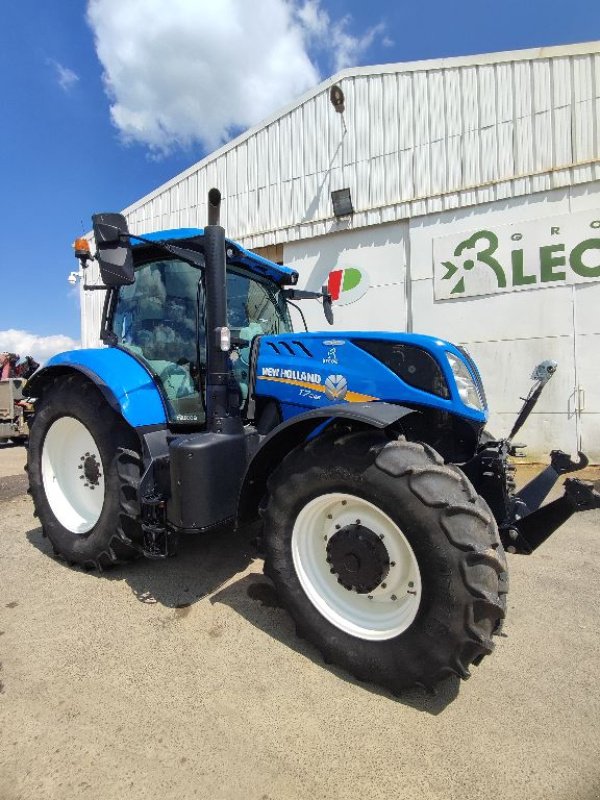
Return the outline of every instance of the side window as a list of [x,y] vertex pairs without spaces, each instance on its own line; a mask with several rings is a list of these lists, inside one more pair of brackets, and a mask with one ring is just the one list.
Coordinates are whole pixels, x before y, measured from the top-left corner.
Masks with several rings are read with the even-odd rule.
[[146,362],[161,382],[170,407],[169,414],[171,422],[196,424],[204,422],[205,417],[200,390],[200,372],[205,360],[203,331],[197,331],[197,301],[201,271],[177,259],[146,263],[137,269],[135,284],[120,288],[113,316],[112,329],[120,345]]
[[228,323],[235,337],[250,341],[258,334],[276,334],[291,330],[291,325],[286,307],[275,284],[266,283],[229,270],[227,278],[228,314]]
[[232,270],[227,275],[228,324],[233,337],[240,343],[232,352],[231,363],[233,374],[240,388],[242,403],[246,400],[248,394],[250,345],[254,337],[261,334],[276,334],[292,330],[287,307],[276,285],[270,282],[263,282]]

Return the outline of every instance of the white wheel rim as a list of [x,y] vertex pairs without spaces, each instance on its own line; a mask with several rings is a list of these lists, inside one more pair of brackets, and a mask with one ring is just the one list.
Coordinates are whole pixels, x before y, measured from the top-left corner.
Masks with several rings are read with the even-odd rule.
[[98,521],[103,507],[105,490],[103,465],[98,447],[93,437],[85,425],[73,417],[64,416],[55,421],[48,430],[43,444],[41,464],[43,485],[48,502],[54,515],[63,527],[75,534],[83,534],[89,532]]
[[[382,641],[398,636],[408,629],[416,617],[421,599],[421,577],[417,560],[410,544],[400,529],[388,515],[371,503],[359,497],[343,493],[332,493],[319,496],[308,503],[297,516],[292,535],[292,554],[296,573],[304,591],[317,610],[331,623],[344,632],[365,640]],[[360,594],[341,585],[327,560],[327,543],[337,531],[357,522],[379,536],[387,551],[390,564],[388,573],[377,587],[367,594]]]

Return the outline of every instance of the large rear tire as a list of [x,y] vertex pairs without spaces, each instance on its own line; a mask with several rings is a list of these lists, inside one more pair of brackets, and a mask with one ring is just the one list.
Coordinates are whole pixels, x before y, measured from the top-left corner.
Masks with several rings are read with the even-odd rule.
[[140,552],[133,547],[134,540],[139,537],[137,490],[141,467],[138,438],[130,427],[108,405],[93,383],[78,374],[58,378],[37,403],[30,433],[27,467],[32,498],[44,532],[50,540],[56,553],[70,563],[98,569],[135,559]]
[[428,446],[401,440],[392,442],[369,432],[314,440],[292,451],[270,478],[268,500],[264,515],[265,571],[274,582],[284,605],[294,618],[299,634],[314,643],[328,662],[338,664],[359,679],[377,683],[396,693],[415,685],[431,688],[450,675],[468,678],[470,664],[477,663],[494,648],[491,637],[505,615],[500,577],[507,569],[495,522],[488,508],[459,469],[444,464],[440,456]]

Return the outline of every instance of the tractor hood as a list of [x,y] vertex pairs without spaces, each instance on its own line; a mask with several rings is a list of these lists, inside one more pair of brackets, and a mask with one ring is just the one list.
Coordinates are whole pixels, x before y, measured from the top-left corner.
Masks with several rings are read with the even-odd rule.
[[305,409],[316,408],[339,402],[366,402],[379,400],[417,407],[427,407],[450,413],[480,424],[487,422],[487,407],[482,382],[474,362],[465,351],[449,342],[429,336],[391,332],[329,332],[288,334],[261,337],[256,374],[256,395],[276,399],[286,418],[299,413],[298,407]]

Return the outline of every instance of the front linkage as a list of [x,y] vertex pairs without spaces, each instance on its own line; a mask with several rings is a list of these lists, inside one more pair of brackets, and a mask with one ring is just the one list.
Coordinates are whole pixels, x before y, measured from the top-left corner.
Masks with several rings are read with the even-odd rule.
[[593,484],[576,478],[565,479],[563,496],[542,507],[542,504],[561,475],[581,470],[589,464],[585,454],[578,452],[579,460],[575,463],[569,455],[559,450],[551,451],[550,464],[517,493],[513,476],[516,468],[509,461],[509,457],[521,457],[520,451],[526,446],[513,442],[514,437],[528,418],[546,385],[556,370],[556,362],[546,361],[536,367],[532,375],[535,383],[527,397],[508,438],[497,440],[489,439],[481,444],[475,457],[463,465],[462,469],[474,485],[478,493],[487,501],[498,524],[501,540],[506,550],[511,553],[530,554],[555,532],[573,513],[600,508],[600,493],[594,489]]

